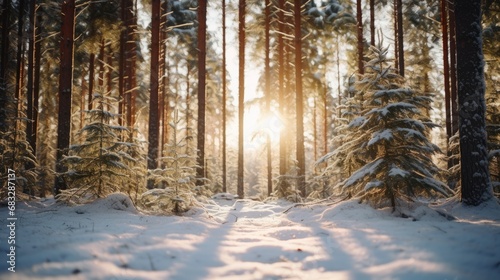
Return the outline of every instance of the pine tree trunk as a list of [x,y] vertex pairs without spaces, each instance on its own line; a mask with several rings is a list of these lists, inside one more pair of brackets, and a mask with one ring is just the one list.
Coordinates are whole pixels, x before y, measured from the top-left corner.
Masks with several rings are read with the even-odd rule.
[[279,0],[278,3],[278,49],[279,83],[279,108],[280,118],[284,121],[285,125],[280,132],[280,148],[279,155],[280,153],[279,175],[285,175],[287,171],[286,140],[286,132],[287,128],[286,115],[285,107],[286,109],[285,90],[285,55],[284,51],[285,49],[285,45],[283,35],[285,31],[285,17],[284,13],[285,5],[285,0]]
[[485,113],[486,109],[485,98],[484,59],[482,46],[481,1],[455,0],[455,12],[457,20],[456,25],[457,57],[457,80],[459,81],[457,89],[460,112],[459,117],[461,168],[461,198],[463,203],[476,206],[492,198],[493,192],[489,173],[487,144],[485,126]]
[[245,86],[244,82],[245,74],[245,25],[246,3],[246,0],[239,0],[239,26],[238,30],[239,48],[239,84],[238,107],[239,112],[238,121],[239,125],[238,138],[238,166],[237,177],[238,175],[237,184],[237,194],[240,199],[244,197],[244,100]]
[[198,31],[198,102],[197,143],[197,179],[196,185],[200,186],[204,185],[205,169],[205,134],[206,86],[206,27],[207,29],[206,16],[207,10],[206,1],[198,1],[199,5],[198,10],[198,20],[199,24]]
[[[158,83],[159,79],[158,75],[159,71],[159,48],[160,24],[161,0],[152,0],[152,14],[151,56],[150,83],[149,121],[148,134],[149,147],[148,145],[148,169],[156,169],[158,166],[159,144],[159,128],[158,97],[159,85]],[[152,188],[154,184],[151,180],[148,183],[148,188]]]
[[357,40],[358,62],[358,73],[360,74],[364,74],[364,64],[363,60],[364,56],[363,35],[362,9],[361,0],[357,0],[356,8],[357,14]]
[[[71,101],[73,78],[73,53],[74,39],[75,17],[75,0],[63,1],[61,9],[62,19],[60,47],[60,60],[59,83],[59,100],[57,136],[56,173],[60,174],[68,170],[61,162],[62,158],[67,154],[70,142],[71,112]],[[55,184],[55,193],[58,194],[62,190],[67,188],[66,184],[62,176],[57,176]]]
[[305,159],[304,136],[304,114],[303,103],[304,101],[302,83],[302,45],[301,22],[301,1],[296,1],[294,7],[295,29],[294,33],[295,37],[294,43],[295,45],[295,73],[296,95],[296,147],[298,170],[298,187],[303,197],[307,197],[305,181]]
[[374,5],[375,0],[371,0],[369,1],[370,9],[370,33],[371,37],[370,40],[370,44],[373,46],[375,46],[375,3]]
[[95,65],[95,54],[93,53],[90,54],[89,63],[89,74],[88,79],[89,83],[88,88],[88,110],[92,110],[93,106],[93,95],[94,85]]
[[[266,113],[268,119],[271,115],[270,105],[272,96],[271,95],[271,82],[270,55],[270,32],[271,10],[271,5],[270,0],[266,0],[265,3],[265,79]],[[266,138],[267,162],[267,186],[268,196],[272,195],[272,159],[271,142],[271,138],[269,133]]]
[[[450,106],[451,102],[450,89],[450,84],[449,73],[450,75],[449,66],[449,62],[448,41],[449,43],[448,34],[447,6],[446,3],[449,0],[441,0],[441,25],[442,29],[443,51],[443,69],[444,87],[445,97],[444,95],[445,105],[445,113],[446,135],[446,142],[448,147],[449,141],[452,136],[451,123],[451,115]],[[448,169],[452,167],[452,163],[449,159],[448,164]],[[448,156],[452,155],[448,150]]]
[[[119,116],[118,123],[121,126],[127,125],[124,122],[125,117],[126,99],[126,89],[125,85],[126,75],[126,60],[127,58],[126,53],[127,35],[127,31],[124,27],[120,33],[119,59],[118,74],[118,87],[119,97],[118,112]],[[121,18],[122,24],[126,24],[127,20],[126,18],[127,0],[121,0]]]
[[[7,75],[10,41],[9,39],[11,7],[11,0],[4,0],[2,7],[2,40],[0,46],[1,65],[0,66],[0,104],[7,104],[8,100],[7,97],[8,79]],[[0,109],[0,132],[8,132],[8,114],[6,106],[2,106]]]
[[226,5],[225,0],[222,0],[222,62],[222,109],[222,126],[223,124],[222,133],[222,190],[224,193],[227,192],[227,163],[226,165],[227,157],[226,153],[227,149],[227,137],[226,128],[227,124],[226,119],[227,117],[226,106],[227,93],[226,64]]
[[[29,8],[29,29],[28,33],[29,39],[28,62],[27,85],[26,96],[27,94],[27,100],[26,117],[31,121],[26,124],[26,137],[34,153],[36,152],[36,124],[35,120],[36,116],[35,113],[37,109],[34,105],[34,100],[37,95],[35,92],[35,77],[36,73],[35,64],[35,54],[37,51],[35,41],[36,43],[36,15],[35,11],[36,7],[36,1],[31,1]],[[26,164],[26,169],[30,169],[34,167],[31,163]]]
[[450,89],[451,105],[451,132],[454,136],[458,130],[458,124],[459,120],[458,116],[457,97],[457,85],[456,62],[456,32],[455,25],[456,27],[455,18],[454,5],[453,1],[447,1],[449,17],[450,35],[449,39],[450,43],[450,79],[451,85]]
[[398,64],[399,74],[404,77],[405,76],[404,57],[404,50],[403,29],[403,17],[402,0],[396,0],[397,2],[397,26],[398,54]]

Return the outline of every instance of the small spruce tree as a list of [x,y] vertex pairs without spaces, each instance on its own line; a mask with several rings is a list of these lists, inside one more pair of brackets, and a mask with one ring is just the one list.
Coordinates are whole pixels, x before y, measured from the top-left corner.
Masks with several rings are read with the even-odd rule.
[[93,99],[96,105],[95,109],[86,111],[90,122],[80,130],[78,134],[82,134],[85,140],[82,144],[71,145],[69,149],[69,155],[62,160],[68,167],[68,171],[63,174],[65,179],[69,184],[69,188],[61,191],[57,198],[62,201],[70,203],[87,203],[115,192],[122,192],[131,194],[132,190],[128,189],[128,185],[124,180],[133,177],[132,171],[128,165],[136,161],[128,152],[135,144],[133,143],[120,141],[120,135],[128,129],[119,125],[113,125],[111,121],[119,115],[105,110],[105,108],[111,108],[116,101],[114,98],[105,96],[98,94],[94,94]]
[[176,110],[173,121],[169,124],[172,129],[172,138],[169,143],[165,144],[166,152],[166,156],[159,159],[163,162],[162,167],[149,171],[148,179],[153,180],[155,186],[162,186],[151,189],[142,194],[140,200],[140,204],[143,209],[148,212],[162,214],[177,214],[188,211],[195,203],[196,199],[194,191],[197,189],[196,183],[196,158],[185,153],[185,151],[191,136],[179,136],[179,125],[181,121],[178,117]]
[[[382,48],[381,42],[376,46],[370,46],[369,62],[366,63],[366,72],[356,84],[357,97],[362,104],[360,116],[353,119],[348,126],[349,132],[349,139],[331,155],[343,154],[347,156],[342,159],[344,168],[356,167],[350,177],[340,183],[336,187],[341,193],[350,194],[367,200],[375,206],[384,206],[388,201],[395,211],[397,200],[412,201],[418,197],[426,195],[433,196],[437,194],[447,196],[452,192],[446,185],[433,177],[439,170],[432,160],[432,155],[439,152],[439,148],[428,140],[427,136],[430,129],[436,126],[425,117],[422,111],[430,108],[431,97],[420,95],[414,90],[404,87],[404,79],[389,65],[388,48]],[[363,165],[357,169],[357,164]]]

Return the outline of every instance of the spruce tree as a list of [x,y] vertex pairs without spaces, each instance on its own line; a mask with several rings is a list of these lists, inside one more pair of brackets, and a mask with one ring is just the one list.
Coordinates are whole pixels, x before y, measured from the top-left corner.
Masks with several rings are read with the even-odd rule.
[[149,171],[148,179],[154,181],[154,186],[163,186],[163,188],[154,188],[149,190],[142,195],[140,200],[141,206],[147,212],[163,214],[178,214],[189,210],[196,200],[194,192],[198,190],[198,194],[203,195],[208,195],[196,187],[196,181],[197,180],[196,173],[197,168],[196,161],[196,157],[186,154],[185,151],[191,136],[180,136],[180,131],[179,127],[181,120],[178,118],[177,111],[175,111],[174,119],[169,125],[171,128],[171,140],[165,145],[166,151],[166,156],[160,158],[162,167]]
[[430,129],[437,126],[424,117],[424,111],[429,109],[431,99],[410,88],[404,87],[404,80],[389,63],[388,55],[388,48],[382,48],[382,42],[375,46],[370,47],[369,60],[366,64],[365,72],[355,84],[359,100],[362,104],[359,116],[350,122],[348,127],[349,139],[330,156],[345,154],[344,167],[349,168],[356,167],[355,172],[347,179],[336,186],[344,195],[348,193],[367,200],[375,206],[385,206],[388,201],[394,210],[398,200],[412,201],[423,195],[432,196],[438,194],[446,196],[451,193],[447,186],[433,177],[439,170],[432,160],[432,155],[439,152],[439,148],[428,140],[427,136]]
[[[118,117],[118,115],[105,110],[105,108],[112,108],[116,100],[112,98],[95,93],[93,99],[97,105],[94,109],[86,111],[89,120],[87,125],[80,130],[78,134],[82,134],[85,140],[83,143],[69,146],[69,155],[62,159],[62,164],[66,165],[69,170],[61,174],[70,188],[61,191],[57,198],[68,203],[87,203],[115,192],[128,192],[130,196],[133,192],[125,181],[128,178],[134,178],[133,173],[129,165],[136,161],[129,153],[130,150],[135,144],[128,142],[120,142],[120,135],[128,129],[119,125],[113,125],[111,121]],[[137,192],[141,190],[134,190]]]

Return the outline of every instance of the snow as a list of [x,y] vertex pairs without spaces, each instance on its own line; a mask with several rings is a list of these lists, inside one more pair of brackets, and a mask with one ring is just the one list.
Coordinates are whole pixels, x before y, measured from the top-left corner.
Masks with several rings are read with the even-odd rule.
[[[457,203],[450,203],[437,207],[441,214],[426,206],[402,207],[404,214],[392,213],[390,209],[375,210],[357,201],[325,201],[322,205],[296,204],[278,200],[266,203],[249,200],[236,200],[229,194],[217,195],[202,208],[195,208],[183,216],[148,216],[137,211],[125,195],[115,194],[85,206],[69,207],[55,203],[53,199],[18,203],[16,235],[16,273],[9,272],[5,261],[0,262],[0,279],[248,279],[500,279],[500,207],[495,201],[470,209]],[[6,259],[6,242],[2,241],[2,259]],[[7,227],[2,226],[0,236],[7,236]]]

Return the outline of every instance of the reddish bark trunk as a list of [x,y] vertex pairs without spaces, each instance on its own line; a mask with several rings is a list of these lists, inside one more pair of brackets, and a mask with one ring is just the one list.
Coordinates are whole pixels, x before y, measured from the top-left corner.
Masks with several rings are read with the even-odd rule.
[[[61,11],[62,19],[60,49],[59,93],[59,100],[57,136],[56,173],[61,174],[68,169],[60,162],[67,153],[69,147],[70,141],[71,115],[71,101],[73,78],[73,55],[75,16],[75,0],[63,0]],[[56,194],[67,188],[66,184],[62,176],[56,176],[55,189]]]

